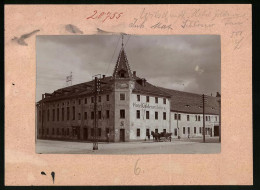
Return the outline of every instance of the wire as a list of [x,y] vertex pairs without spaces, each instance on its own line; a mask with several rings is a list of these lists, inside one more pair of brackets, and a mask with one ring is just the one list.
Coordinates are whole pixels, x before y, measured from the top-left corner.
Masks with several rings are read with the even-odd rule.
[[120,40],[120,36],[119,35],[118,39],[116,47],[115,47],[113,55],[109,64],[107,68],[106,73],[107,75],[110,65],[111,64],[115,54],[115,52],[117,48],[118,44]]
[[127,44],[131,36],[130,34],[129,37],[124,47],[126,47]]

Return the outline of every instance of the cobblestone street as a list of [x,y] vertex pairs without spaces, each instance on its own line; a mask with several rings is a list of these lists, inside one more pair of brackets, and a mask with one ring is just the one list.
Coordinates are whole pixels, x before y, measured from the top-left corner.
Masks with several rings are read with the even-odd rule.
[[218,138],[213,137],[209,138],[206,138],[206,143],[202,143],[202,138],[190,139],[181,139],[179,140],[175,139],[171,142],[160,142],[146,141],[130,142],[114,143],[110,143],[100,142],[98,146],[99,149],[95,151],[92,150],[93,144],[90,142],[71,142],[61,141],[41,140],[37,140],[36,145],[36,153],[49,154],[102,154],[205,154],[220,153],[221,149],[221,145],[218,141]]

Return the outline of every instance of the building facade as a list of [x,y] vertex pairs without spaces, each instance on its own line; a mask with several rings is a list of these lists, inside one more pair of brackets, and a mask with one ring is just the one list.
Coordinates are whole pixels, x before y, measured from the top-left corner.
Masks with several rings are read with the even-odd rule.
[[[101,90],[97,97],[97,112],[96,112],[98,131],[98,137],[99,141],[106,141],[108,138],[112,142],[138,140],[142,140],[146,139],[150,136],[152,131],[157,132],[170,132],[174,138],[202,137],[202,122],[201,95],[167,89],[152,85],[143,78],[137,77],[136,72],[131,70],[123,47],[122,45],[112,77],[103,75],[100,79],[101,83]],[[56,90],[52,94],[46,93],[42,95],[42,100],[36,103],[37,115],[37,125],[36,130],[38,139],[46,139],[75,140],[86,141],[93,140],[94,132],[94,93],[93,91],[94,81],[91,81]],[[219,98],[209,96],[205,111],[206,115],[206,134],[210,136],[214,136],[218,135],[219,117],[219,107],[217,103]]]

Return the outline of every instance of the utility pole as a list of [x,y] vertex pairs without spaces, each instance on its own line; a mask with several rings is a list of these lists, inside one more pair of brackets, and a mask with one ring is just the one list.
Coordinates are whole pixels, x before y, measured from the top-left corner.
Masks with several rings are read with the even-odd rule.
[[97,131],[98,127],[97,114],[97,102],[98,86],[98,79],[99,78],[95,77],[94,84],[94,137],[93,146],[93,150],[98,150],[98,146]]
[[205,101],[204,103],[205,99],[205,95],[203,93],[202,97],[203,105],[203,143],[205,143]]
[[41,117],[40,115],[41,119],[42,128],[41,135],[42,133],[42,138],[44,138],[44,135],[43,130],[44,132],[43,123],[43,104],[44,94],[42,94],[41,108]]

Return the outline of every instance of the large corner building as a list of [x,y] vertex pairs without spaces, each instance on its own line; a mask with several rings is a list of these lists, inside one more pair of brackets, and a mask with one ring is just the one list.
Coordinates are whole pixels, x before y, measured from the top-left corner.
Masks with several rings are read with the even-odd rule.
[[[122,46],[114,69],[113,76],[108,76],[102,75],[101,80],[102,84],[100,92],[97,99],[97,115],[98,135],[99,141],[106,141],[108,132],[110,141],[115,142],[121,141],[144,140],[151,134],[151,131],[158,132],[171,132],[173,137],[185,138],[186,137],[202,137],[203,129],[203,120],[202,95],[178,91],[155,86],[151,84],[143,78],[137,76],[135,71],[131,71],[124,48]],[[94,135],[94,95],[93,90],[94,80],[88,82],[79,84],[56,90],[52,94],[47,93],[43,94],[41,99],[37,104],[37,126],[36,128],[37,138],[42,139],[78,140],[85,141],[92,140]],[[205,111],[205,119],[206,135],[211,136],[219,136],[219,117],[220,97],[206,96]]]

